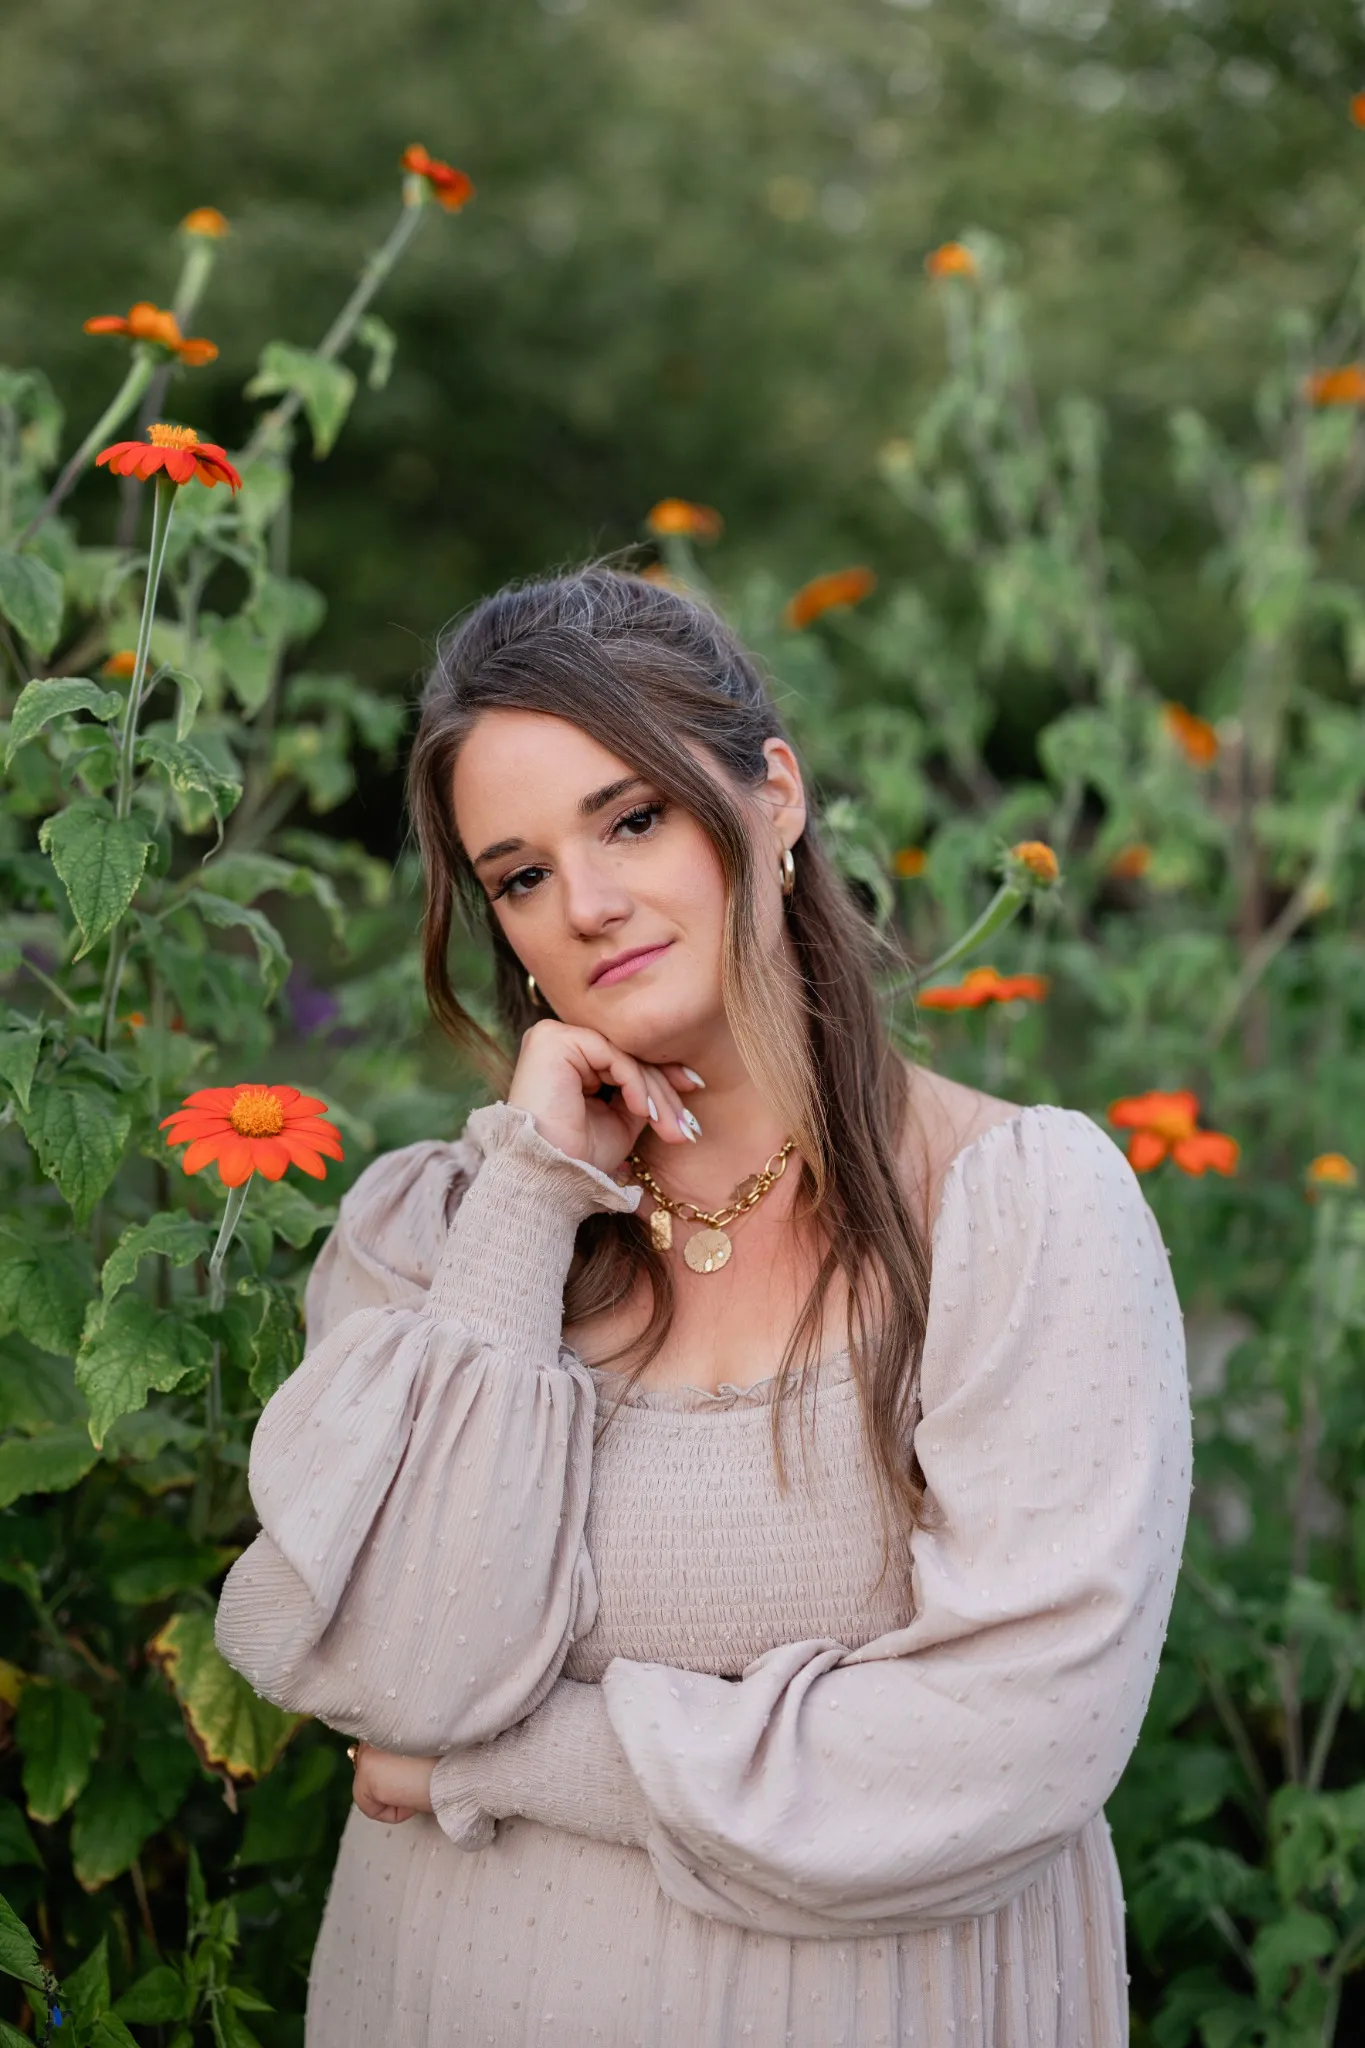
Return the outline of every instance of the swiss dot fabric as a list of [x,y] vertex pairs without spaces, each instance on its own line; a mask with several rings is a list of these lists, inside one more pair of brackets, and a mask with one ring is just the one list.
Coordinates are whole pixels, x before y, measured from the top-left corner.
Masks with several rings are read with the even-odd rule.
[[1102,1808],[1136,1743],[1169,1614],[1190,1492],[1190,1436],[1181,1319],[1158,1229],[1122,1153],[1079,1113],[1026,1109],[958,1154],[939,1206],[916,1443],[936,1515],[879,1583],[881,1535],[849,1360],[832,1358],[788,1390],[789,1494],[778,1494],[771,1453],[772,1379],[747,1388],[634,1389],[593,1451],[594,1410],[623,1389],[561,1345],[562,1292],[578,1221],[636,1198],[545,1144],[522,1111],[477,1111],[459,1145],[422,1144],[377,1161],[351,1193],[309,1285],[309,1355],[265,1411],[252,1452],[252,1485],[263,1533],[230,1573],[219,1612],[219,1645],[265,1695],[386,1747],[439,1755],[432,1816],[387,1829],[351,1814],[312,1968],[308,2048],[600,2042],[654,2048],[919,2048],[1120,2048],[1128,2039],[1122,1896]]

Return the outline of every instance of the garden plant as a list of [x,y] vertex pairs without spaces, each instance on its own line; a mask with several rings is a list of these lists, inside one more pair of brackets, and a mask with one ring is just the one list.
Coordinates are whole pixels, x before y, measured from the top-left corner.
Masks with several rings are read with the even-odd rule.
[[[1324,326],[1292,313],[1270,337],[1256,415],[1236,437],[1189,411],[1170,421],[1170,446],[1234,650],[1195,708],[1165,696],[1160,610],[1106,517],[1105,417],[1081,396],[1046,404],[1035,393],[1008,252],[981,232],[933,250],[922,285],[942,310],[946,373],[928,409],[889,428],[869,489],[901,508],[902,560],[727,578],[720,512],[668,497],[648,517],[652,567],[716,601],[769,664],[853,898],[887,935],[887,999],[907,1051],[995,1094],[1086,1109],[1125,1145],[1161,1223],[1187,1315],[1196,1402],[1197,1494],[1170,1639],[1136,1755],[1109,1806],[1129,1898],[1135,2041],[1161,2048],[1303,2048],[1358,2038],[1365,2015],[1365,1392],[1365,1110],[1351,1085],[1365,1045],[1365,943],[1352,911],[1365,870],[1365,600],[1344,566],[1365,471],[1365,278],[1350,278]],[[245,1467],[254,1419],[301,1355],[301,1285],[342,1190],[376,1150],[420,1136],[454,1136],[477,1088],[423,1032],[410,861],[389,867],[326,830],[327,814],[402,741],[402,706],[304,663],[324,597],[289,571],[291,457],[301,428],[324,457],[396,347],[373,302],[411,235],[472,197],[464,174],[410,148],[397,221],[319,346],[268,342],[247,395],[271,401],[240,452],[200,439],[190,424],[223,217],[190,214],[173,304],[92,317],[92,346],[128,352],[106,412],[77,440],[40,371],[0,370],[0,663],[9,726],[0,864],[0,1910],[0,2041],[298,2043],[308,1957],[350,1785],[340,1737],[258,1701],[212,1647],[213,1589],[252,1531]],[[65,501],[92,464],[119,506],[109,544],[81,544]],[[1035,773],[1002,781],[992,737],[1039,705]]]

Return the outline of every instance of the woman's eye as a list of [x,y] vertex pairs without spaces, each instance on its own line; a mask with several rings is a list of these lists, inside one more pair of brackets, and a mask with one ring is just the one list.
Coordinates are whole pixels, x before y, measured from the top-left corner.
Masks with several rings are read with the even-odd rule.
[[517,871],[505,878],[493,892],[493,901],[499,900],[505,896],[510,896],[515,900],[527,894],[537,878],[547,872],[543,868],[529,867]]
[[639,806],[623,815],[617,822],[616,830],[625,832],[627,837],[636,838],[646,836],[663,815],[666,807],[662,800]]

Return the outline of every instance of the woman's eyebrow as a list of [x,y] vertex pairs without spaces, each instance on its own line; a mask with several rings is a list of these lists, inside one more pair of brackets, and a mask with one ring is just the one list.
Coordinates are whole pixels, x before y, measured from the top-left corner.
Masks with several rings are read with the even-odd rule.
[[[589,793],[580,799],[578,807],[580,816],[587,818],[594,815],[631,789],[643,784],[643,778],[632,774]],[[516,837],[494,842],[473,859],[472,865],[476,868],[491,861],[519,851],[524,847],[525,841]]]

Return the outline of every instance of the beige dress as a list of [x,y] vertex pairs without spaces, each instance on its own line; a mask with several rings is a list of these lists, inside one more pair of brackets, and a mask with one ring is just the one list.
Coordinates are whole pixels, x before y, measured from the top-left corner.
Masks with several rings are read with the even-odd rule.
[[221,1649],[265,1696],[389,1749],[439,1755],[432,1816],[390,1828],[350,1815],[313,1964],[308,2048],[573,2048],[594,2042],[633,2048],[1118,2048],[1127,2038],[1122,1897],[1103,1809],[1139,1735],[1173,1595],[1191,1482],[1181,1315],[1155,1220],[1116,1145],[1079,1112],[1029,1108],[971,1143],[949,1169],[938,1216],[916,1445],[937,1514],[878,1588],[879,1524],[848,1359],[831,1358],[787,1393],[791,1492],[778,1494],[769,1443],[773,1380],[749,1388],[637,1390],[593,1451],[594,1411],[622,1382],[586,1367],[561,1341],[563,1287],[580,1219],[639,1199],[544,1142],[526,1113],[499,1104],[474,1113],[461,1143],[423,1143],[378,1160],[352,1190],[309,1284],[309,1353],[259,1423],[250,1474],[263,1532],[228,1575],[217,1623]]

